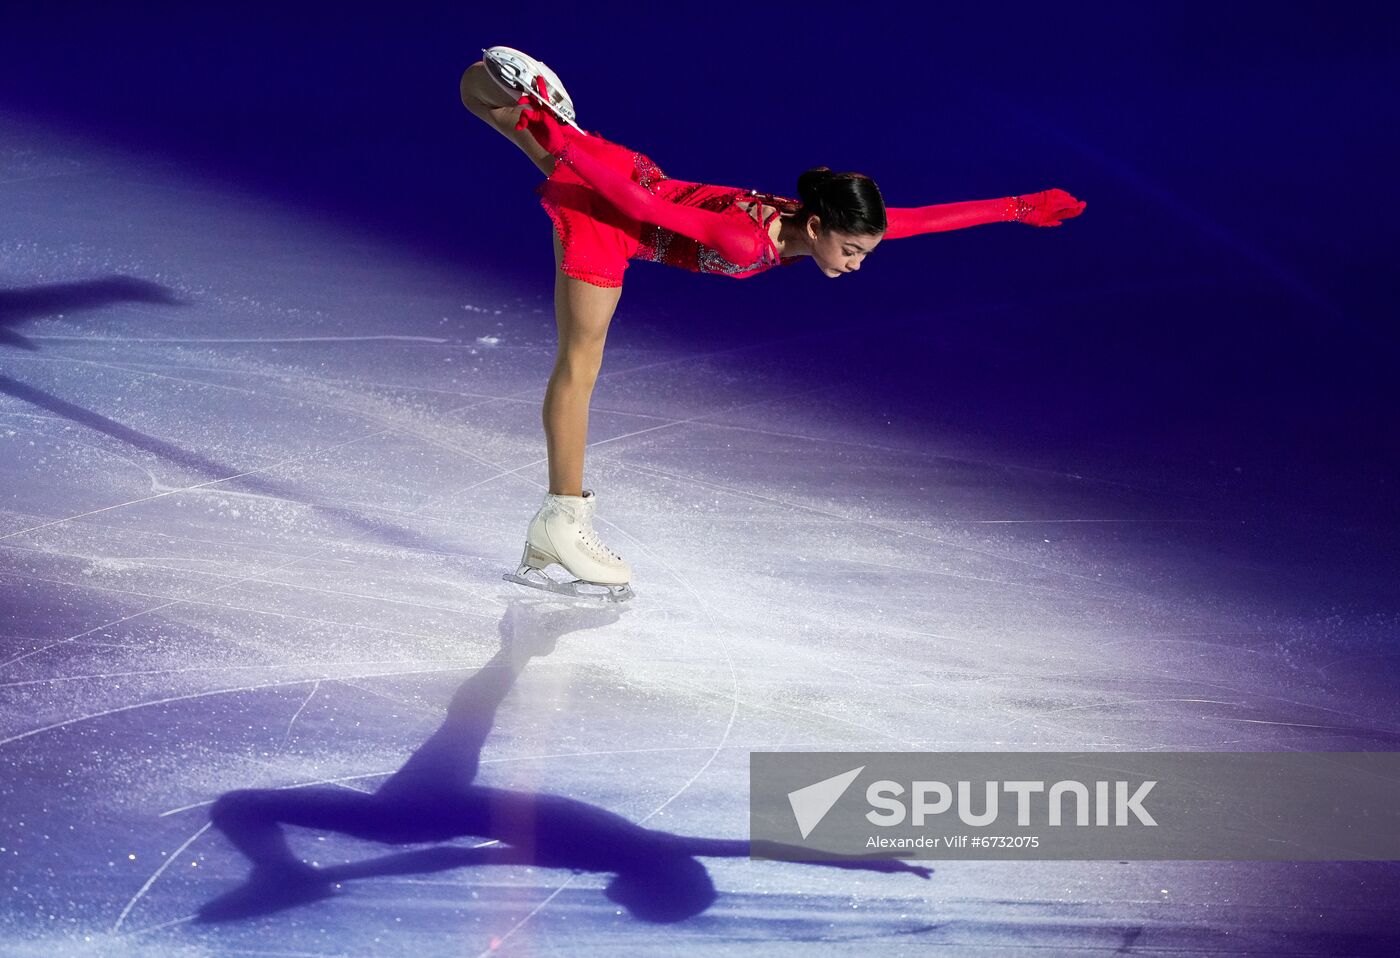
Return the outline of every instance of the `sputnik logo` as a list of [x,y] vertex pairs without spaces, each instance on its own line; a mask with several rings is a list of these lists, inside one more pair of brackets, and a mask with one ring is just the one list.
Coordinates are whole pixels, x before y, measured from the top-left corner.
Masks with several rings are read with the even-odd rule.
[[862,766],[788,793],[788,798],[803,839],[808,837],[866,766]]

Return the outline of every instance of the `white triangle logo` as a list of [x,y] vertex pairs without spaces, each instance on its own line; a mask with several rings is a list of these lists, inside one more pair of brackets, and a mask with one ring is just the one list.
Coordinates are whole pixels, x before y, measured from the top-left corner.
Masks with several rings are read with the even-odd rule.
[[788,798],[803,839],[808,837],[866,766],[862,766],[852,770],[788,793]]

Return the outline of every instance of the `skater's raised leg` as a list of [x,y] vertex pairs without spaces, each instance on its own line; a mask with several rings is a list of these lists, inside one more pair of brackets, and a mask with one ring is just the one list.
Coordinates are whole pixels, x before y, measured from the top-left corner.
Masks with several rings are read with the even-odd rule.
[[460,93],[463,104],[469,111],[486,122],[521,149],[546,176],[554,171],[555,160],[527,129],[515,130],[521,109],[516,103],[517,98],[510,96],[491,79],[483,62],[478,61],[467,68],[460,81]]

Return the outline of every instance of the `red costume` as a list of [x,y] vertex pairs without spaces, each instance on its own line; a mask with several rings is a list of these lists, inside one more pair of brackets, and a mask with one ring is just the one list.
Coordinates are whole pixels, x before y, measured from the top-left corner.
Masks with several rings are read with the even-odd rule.
[[[780,264],[795,263],[798,257],[780,258],[767,230],[775,211],[762,224],[736,203],[746,200],[796,212],[800,201],[739,188],[710,185],[670,178],[647,156],[614,143],[596,134],[575,139],[587,143],[590,172],[596,180],[600,167],[612,176],[597,185],[584,178],[570,161],[561,158],[550,177],[535,190],[556,227],[564,247],[563,270],[567,275],[604,287],[619,287],[629,259],[650,260],[690,270],[745,278]],[[723,227],[733,238],[712,239],[720,248],[703,242],[695,236],[696,226],[686,224],[692,235],[625,214],[608,196],[617,197],[619,183],[649,194],[641,203],[665,203],[679,211],[703,212],[724,217]],[[722,249],[745,263],[737,263],[725,258]],[[657,219],[654,207],[647,219]],[[758,246],[756,255],[746,243]],[[697,225],[710,226],[702,217]]]
[[[522,113],[516,129],[526,128],[557,160],[553,173],[536,189],[562,240],[564,274],[599,286],[619,287],[629,259],[645,259],[700,272],[747,278],[774,267],[794,263],[801,257],[781,257],[767,229],[776,215],[801,209],[800,200],[744,189],[677,180],[666,175],[649,157],[593,133],[588,135],[559,124],[549,112],[521,96]],[[886,240],[1001,221],[1015,221],[1051,227],[1082,212],[1085,205],[1060,189],[1030,195],[911,208],[886,207]],[[776,208],[763,221],[757,219],[760,204]]]

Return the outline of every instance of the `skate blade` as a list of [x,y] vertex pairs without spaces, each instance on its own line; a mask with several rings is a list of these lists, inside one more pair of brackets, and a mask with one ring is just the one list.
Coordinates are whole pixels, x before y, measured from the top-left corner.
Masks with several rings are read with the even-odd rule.
[[503,580],[540,590],[574,598],[597,599],[613,602],[623,602],[635,597],[635,593],[629,585],[607,585],[587,582],[583,580],[561,581],[553,579],[540,570],[522,566],[517,572],[503,574]]
[[[483,59],[493,80],[507,92],[517,96],[524,94],[547,109],[558,119],[582,133],[587,133],[577,123],[575,110],[571,101],[556,103],[542,99],[526,80],[527,71],[524,63],[507,53],[498,53],[495,48],[483,49]],[[545,77],[546,84],[553,94],[567,96],[555,89]]]

